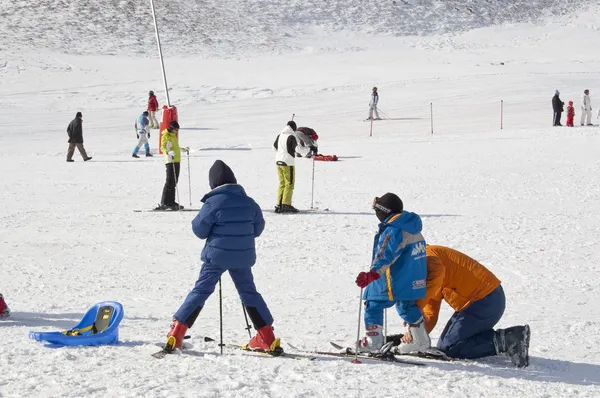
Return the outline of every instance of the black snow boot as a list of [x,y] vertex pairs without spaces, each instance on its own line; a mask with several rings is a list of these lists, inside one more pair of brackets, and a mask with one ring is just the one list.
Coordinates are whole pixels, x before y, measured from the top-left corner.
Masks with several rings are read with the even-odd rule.
[[512,364],[518,367],[525,367],[529,365],[529,358],[528,353],[530,338],[530,328],[528,324],[523,326],[515,326],[505,329],[499,329],[495,331],[494,338],[494,343],[497,355],[505,355],[510,357]]
[[280,213],[298,213],[299,211],[299,210],[291,205],[283,205],[282,204]]

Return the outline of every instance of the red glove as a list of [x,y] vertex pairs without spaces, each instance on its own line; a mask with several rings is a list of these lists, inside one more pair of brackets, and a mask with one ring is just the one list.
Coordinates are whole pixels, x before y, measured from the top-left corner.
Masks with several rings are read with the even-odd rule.
[[380,275],[376,272],[372,270],[368,272],[360,272],[357,277],[356,279],[356,283],[358,287],[364,288],[372,282],[376,280],[380,279]]

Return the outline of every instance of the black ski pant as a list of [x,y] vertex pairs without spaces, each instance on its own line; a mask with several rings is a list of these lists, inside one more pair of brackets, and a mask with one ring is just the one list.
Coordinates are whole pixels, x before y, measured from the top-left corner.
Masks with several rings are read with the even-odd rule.
[[180,163],[167,163],[166,166],[166,181],[164,186],[162,195],[161,204],[168,205],[173,205],[177,202],[175,201],[176,193],[176,187],[178,180],[180,172]]
[[561,123],[560,124],[562,112],[554,112],[553,126],[559,126]]

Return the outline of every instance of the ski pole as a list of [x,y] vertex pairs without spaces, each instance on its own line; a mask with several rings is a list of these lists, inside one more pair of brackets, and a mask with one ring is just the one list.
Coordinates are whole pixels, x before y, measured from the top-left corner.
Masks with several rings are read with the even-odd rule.
[[293,122],[295,115],[295,113],[293,113],[291,121],[292,120]]
[[251,327],[248,320],[248,317],[246,309],[243,303],[242,304],[243,309],[246,325],[246,329],[248,332],[250,338],[252,338],[251,329]]
[[384,344],[386,343],[387,335],[387,308],[385,308],[384,311]]
[[313,154],[312,161],[312,181],[311,200],[311,210],[315,209],[314,208],[314,186],[315,168],[315,161],[314,156]]
[[188,178],[189,196],[190,208],[192,207],[191,188],[191,180],[190,161],[189,149],[188,147],[186,151],[187,153],[188,172]]
[[357,334],[355,352],[355,357],[351,362],[355,364],[359,364],[362,363],[358,358],[358,354],[360,342],[360,330],[362,311],[362,303],[363,289],[362,287],[360,291],[359,302],[359,310],[358,321]]
[[221,276],[219,279],[219,303],[220,323],[220,342],[219,347],[220,345],[220,350],[221,356],[223,353],[223,346],[224,348],[223,339],[223,316],[222,295],[222,287]]
[[[177,198],[177,203],[179,203],[180,199],[179,197],[178,182],[177,174],[175,170],[175,162],[172,163],[173,167],[173,173],[175,185],[176,192]],[[177,211],[180,211],[180,207],[179,205]]]

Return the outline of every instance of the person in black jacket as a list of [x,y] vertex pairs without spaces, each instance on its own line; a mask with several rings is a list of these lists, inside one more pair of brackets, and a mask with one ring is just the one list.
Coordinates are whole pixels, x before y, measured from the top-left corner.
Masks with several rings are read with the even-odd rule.
[[562,126],[561,121],[561,116],[563,111],[564,103],[564,102],[560,100],[559,96],[560,94],[558,90],[554,90],[554,95],[552,99],[553,113],[553,126]]
[[67,162],[71,162],[75,161],[72,158],[76,147],[78,149],[84,161],[87,161],[93,158],[88,156],[83,145],[82,118],[82,112],[77,112],[74,120],[72,120],[68,126],[67,131],[69,138],[68,142],[69,144],[67,156]]

